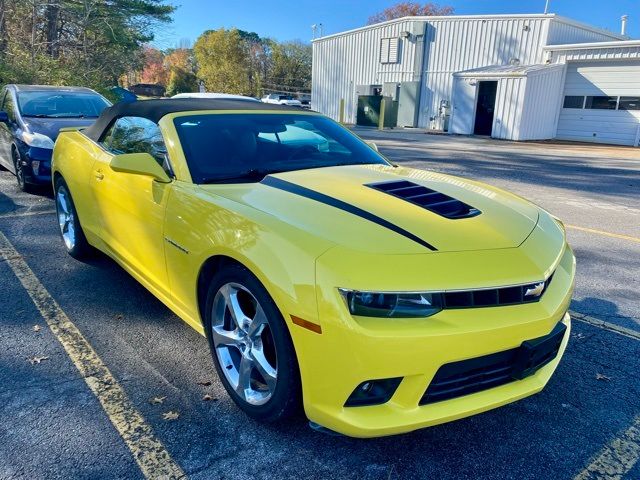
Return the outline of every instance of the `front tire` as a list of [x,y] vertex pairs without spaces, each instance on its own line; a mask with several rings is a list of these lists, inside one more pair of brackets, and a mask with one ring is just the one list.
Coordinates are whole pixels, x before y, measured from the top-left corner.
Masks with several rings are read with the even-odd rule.
[[12,147],[11,153],[14,166],[16,179],[18,186],[19,190],[26,193],[31,193],[32,187],[26,181],[23,167],[21,163],[20,155],[15,148]]
[[54,192],[55,198],[56,211],[60,232],[66,250],[68,254],[77,259],[81,259],[87,257],[92,250],[85,236],[80,223],[74,203],[67,185],[63,178],[59,177],[55,182]]
[[288,329],[277,307],[259,280],[246,269],[238,265],[222,267],[212,278],[206,299],[205,328],[217,372],[223,385],[234,402],[250,417],[266,422],[282,421],[301,411],[301,387],[297,360]]

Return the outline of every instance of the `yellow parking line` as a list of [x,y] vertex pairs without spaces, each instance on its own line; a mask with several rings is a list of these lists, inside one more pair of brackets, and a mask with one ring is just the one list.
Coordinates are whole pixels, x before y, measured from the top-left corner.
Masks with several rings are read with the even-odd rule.
[[618,480],[622,479],[634,466],[640,458],[640,416],[637,416],[630,427],[604,447],[586,468],[576,476],[574,480],[593,480],[597,479]]
[[150,426],[129,399],[126,393],[86,339],[48,292],[4,234],[0,231],[0,257],[6,261],[29,295],[41,314],[92,392],[97,397],[108,417],[129,449],[145,477],[151,479],[175,479],[185,476],[184,472],[172,458],[161,442],[157,439]]
[[640,243],[640,238],[626,235],[609,232],[600,230],[583,227],[571,225],[565,225],[566,228],[591,233],[593,233],[605,236],[636,242]]

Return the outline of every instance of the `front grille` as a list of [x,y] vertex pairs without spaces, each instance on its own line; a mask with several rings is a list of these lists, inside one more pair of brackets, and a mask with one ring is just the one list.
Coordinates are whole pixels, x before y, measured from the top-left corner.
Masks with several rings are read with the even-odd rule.
[[538,302],[551,282],[553,277],[553,273],[546,281],[506,287],[500,287],[489,289],[454,291],[442,292],[442,301],[443,309],[456,309],[503,306]]
[[526,341],[520,346],[516,348],[484,356],[446,364],[440,367],[420,401],[420,405],[434,403],[474,393],[522,379],[534,373],[556,357],[560,348],[566,329],[564,323],[558,323],[551,333],[543,337]]
[[376,183],[365,185],[371,188],[375,189],[417,205],[441,216],[451,219],[459,219],[472,217],[481,214],[479,210],[459,200],[453,198],[443,193],[431,189],[405,180],[396,181]]

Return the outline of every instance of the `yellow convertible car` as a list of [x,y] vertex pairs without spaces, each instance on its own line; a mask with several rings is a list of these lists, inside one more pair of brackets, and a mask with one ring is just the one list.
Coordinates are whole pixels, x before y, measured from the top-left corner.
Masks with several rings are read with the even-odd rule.
[[252,418],[275,422],[303,409],[313,426],[360,438],[402,433],[486,411],[540,391],[556,369],[569,339],[569,309],[576,264],[561,222],[542,209],[510,193],[473,181],[394,165],[344,127],[319,114],[280,106],[226,99],[171,99],[119,104],[105,110],[95,124],[83,130],[63,130],[55,145],[52,168],[57,216],[66,250],[76,258],[96,248],[114,259],[181,318],[208,339],[216,370],[230,397]]

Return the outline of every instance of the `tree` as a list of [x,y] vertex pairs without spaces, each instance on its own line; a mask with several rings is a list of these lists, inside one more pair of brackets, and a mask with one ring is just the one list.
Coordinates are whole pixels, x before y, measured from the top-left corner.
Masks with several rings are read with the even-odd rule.
[[251,68],[249,43],[243,37],[238,29],[225,30],[225,28],[213,31],[206,31],[198,38],[194,46],[194,52],[198,67],[198,75],[204,82],[205,86],[209,91],[235,94],[252,95],[255,91],[250,76]]
[[153,31],[160,24],[171,21],[171,14],[175,8],[163,0],[0,0],[0,83],[12,82],[85,85],[100,89],[115,84],[120,76],[128,71],[139,69],[144,61],[142,46],[153,39]]
[[270,60],[270,64],[267,78],[264,83],[266,87],[273,90],[293,91],[308,90],[311,84],[312,48],[311,46],[300,41],[291,41],[282,43],[272,42],[270,47],[271,51]]
[[139,77],[142,83],[159,84],[167,87],[169,72],[165,67],[165,56],[161,51],[152,47],[145,46],[143,51],[144,65]]
[[178,67],[172,67],[170,71],[168,84],[166,92],[166,96],[172,96],[181,93],[185,93],[196,92],[198,89],[198,81],[196,75],[191,72],[185,70]]
[[430,2],[423,4],[412,2],[401,2],[386,9],[368,18],[368,24],[373,24],[385,21],[408,16],[436,16],[449,15],[454,12],[454,8],[451,6],[442,6]]

